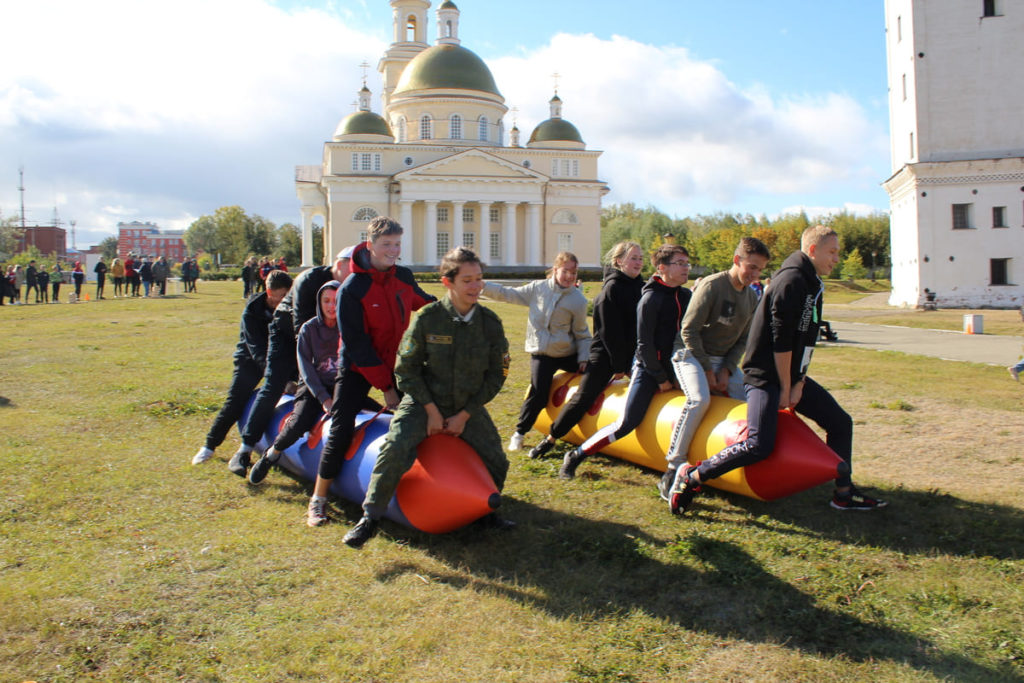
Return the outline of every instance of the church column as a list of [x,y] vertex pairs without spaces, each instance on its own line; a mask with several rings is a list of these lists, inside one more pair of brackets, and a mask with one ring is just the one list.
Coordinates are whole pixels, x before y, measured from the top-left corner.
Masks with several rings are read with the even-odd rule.
[[505,244],[504,265],[517,265],[517,260],[516,247],[517,241],[516,218],[517,208],[517,204],[513,202],[505,202],[505,219],[502,228],[505,240]]
[[399,223],[403,226],[402,244],[403,260],[406,265],[412,265],[416,263],[414,248],[414,228],[412,224],[412,213],[413,205],[415,200],[403,199],[399,201]]
[[463,208],[466,202],[452,200],[453,207],[452,212],[452,238],[449,244],[450,248],[454,248],[463,245],[464,233]]
[[526,251],[529,265],[537,265],[542,263],[540,219],[541,203],[530,203],[528,206],[528,225]]
[[479,201],[480,208],[479,233],[479,241],[475,250],[480,258],[486,262],[490,261],[490,210],[492,203],[485,201]]
[[[314,207],[303,207],[301,210],[301,226],[302,248],[301,253],[302,267],[310,267],[317,264],[313,264],[313,229]],[[332,253],[329,258],[334,258]]]
[[438,200],[425,200],[426,208],[424,249],[425,251],[423,262],[426,265],[437,265],[437,210]]

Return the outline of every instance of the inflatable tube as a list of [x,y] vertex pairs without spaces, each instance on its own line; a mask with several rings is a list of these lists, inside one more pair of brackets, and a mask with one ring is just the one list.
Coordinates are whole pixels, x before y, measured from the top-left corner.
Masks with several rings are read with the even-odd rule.
[[[846,464],[803,421],[788,411],[780,411],[775,449],[769,457],[750,466],[739,468],[709,482],[710,486],[760,500],[773,500],[805,490],[834,479],[840,466]],[[681,415],[687,399],[682,392],[674,390],[657,394],[652,401],[644,420],[634,432],[606,447],[603,453],[663,472],[666,468],[665,458],[675,423]],[[746,437],[746,403],[729,398],[714,396],[707,414],[699,426],[687,455],[689,462],[695,464],[716,454],[723,448]],[[617,421],[624,407],[629,382],[624,379],[612,383],[602,392],[577,426],[562,438],[578,446],[600,429]],[[553,421],[578,387],[582,376],[575,373],[560,372],[554,378],[548,404],[537,419],[534,428],[546,435]]]
[[[447,435],[433,435],[420,443],[415,464],[402,478],[384,516],[408,527],[434,534],[449,532],[464,526],[491,512],[500,505],[500,495],[490,475],[475,451],[463,440]],[[339,475],[332,483],[330,492],[358,504],[363,502],[375,462],[390,424],[391,415],[363,412],[356,418],[357,429]],[[284,452],[277,464],[305,480],[315,481],[324,440],[330,429],[330,416],[324,416],[313,429]],[[272,443],[292,411],[293,397],[285,394],[279,402],[270,425],[258,445],[262,451]],[[240,423],[244,424],[255,395],[253,396]]]

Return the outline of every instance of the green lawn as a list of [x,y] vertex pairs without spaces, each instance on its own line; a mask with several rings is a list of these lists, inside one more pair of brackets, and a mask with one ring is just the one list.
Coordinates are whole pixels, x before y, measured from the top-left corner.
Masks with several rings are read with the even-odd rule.
[[[511,533],[465,530],[436,538],[384,522],[383,533],[358,552],[340,541],[359,514],[358,504],[332,499],[332,524],[313,530],[303,524],[309,485],[274,471],[263,488],[251,488],[226,470],[236,434],[203,466],[189,464],[227,390],[242,303],[236,283],[200,283],[197,296],[0,308],[0,589],[0,680],[375,681],[1024,681],[1024,512],[1019,491],[1024,475],[1021,389],[1000,368],[852,349],[820,348],[812,373],[833,391],[855,419],[855,478],[892,502],[885,512],[858,514],[831,511],[828,485],[771,504],[714,492],[701,498],[686,518],[673,518],[655,493],[656,474],[600,457],[586,463],[573,483],[556,478],[558,462],[513,455],[503,514],[520,523]],[[528,381],[528,359],[522,351],[526,309],[496,304],[514,350],[511,375],[491,411],[506,440]]]

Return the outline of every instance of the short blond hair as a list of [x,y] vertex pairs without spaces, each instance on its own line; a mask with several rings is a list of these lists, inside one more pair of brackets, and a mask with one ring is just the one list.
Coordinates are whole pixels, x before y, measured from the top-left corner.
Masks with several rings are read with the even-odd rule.
[[820,245],[824,240],[834,236],[838,240],[839,237],[837,232],[831,228],[820,224],[808,228],[801,234],[801,250],[806,252],[811,246]]

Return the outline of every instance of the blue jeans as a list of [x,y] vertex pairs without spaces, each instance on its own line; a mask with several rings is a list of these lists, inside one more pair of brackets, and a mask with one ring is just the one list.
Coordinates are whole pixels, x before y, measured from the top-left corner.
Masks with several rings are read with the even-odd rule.
[[[675,425],[666,458],[669,467],[676,469],[687,462],[687,456],[692,441],[698,428],[709,408],[711,395],[705,371],[699,361],[688,348],[673,353],[672,362],[679,384],[687,399],[682,415]],[[745,400],[743,378],[743,373],[738,369],[729,376],[728,395],[736,400]],[[713,369],[716,373],[724,364],[724,356],[709,356]]]
[[[707,481],[720,476],[736,468],[753,464],[769,456],[774,449],[776,437],[779,405],[780,388],[777,384],[758,387],[746,385],[748,434],[747,439],[727,447],[711,458],[705,461],[697,468],[700,481]],[[796,408],[796,412],[812,420],[827,432],[826,444],[847,464],[851,464],[852,454],[852,419],[826,390],[809,377],[805,381],[802,397]],[[851,474],[842,474],[834,481],[837,487],[851,486]]]

